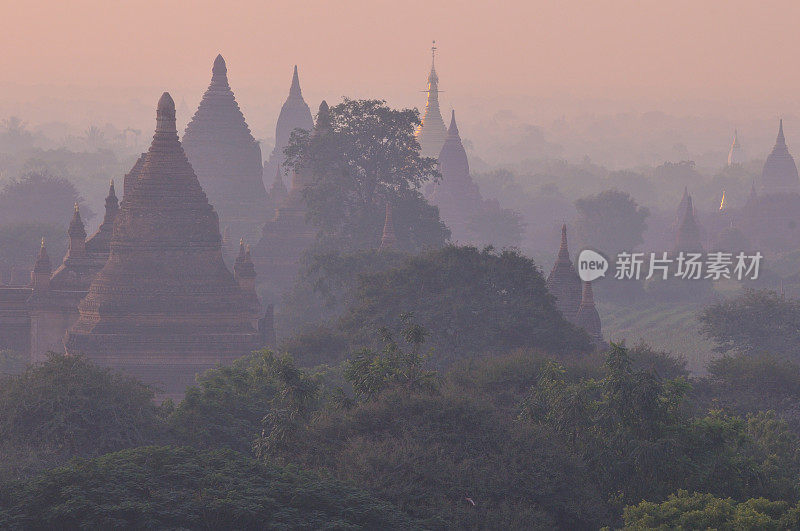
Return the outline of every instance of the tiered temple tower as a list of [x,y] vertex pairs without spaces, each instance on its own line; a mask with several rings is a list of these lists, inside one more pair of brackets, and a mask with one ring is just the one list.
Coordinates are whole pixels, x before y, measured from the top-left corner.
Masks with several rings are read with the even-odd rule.
[[477,212],[483,207],[482,200],[477,184],[471,179],[468,159],[459,134],[454,111],[452,111],[451,120],[446,140],[443,145],[438,158],[442,181],[436,185],[431,196],[431,202],[439,207],[441,219],[451,228],[453,241],[469,242],[472,237],[468,227],[469,223],[469,216]]
[[789,151],[785,140],[782,119],[775,144],[765,163],[759,181],[755,183],[743,208],[736,214],[737,224],[749,243],[763,253],[790,251],[800,248],[800,180],[795,162]]
[[547,287],[556,300],[556,306],[567,320],[574,322],[581,302],[582,293],[581,288],[581,281],[570,259],[567,240],[566,224],[562,224],[561,241],[557,259],[546,281]]
[[254,312],[251,293],[240,285],[223,262],[218,218],[187,159],[177,135],[174,102],[168,93],[164,93],[158,103],[156,129],[152,143],[135,181],[129,181],[113,227],[108,261],[92,282],[88,294],[79,305],[80,318],[67,334],[65,345],[68,354],[82,354],[94,362],[127,373],[162,389],[166,396],[179,397],[197,374],[219,363],[228,363],[260,346],[262,339],[257,328],[260,315]]
[[[263,177],[265,182],[269,182],[279,170],[281,176],[286,172],[283,163],[285,158],[284,149],[288,146],[291,133],[296,129],[301,129],[309,131],[313,129],[314,123],[310,109],[303,97],[300,85],[297,66],[295,64],[289,94],[281,109],[276,125],[275,140],[275,146],[264,166]],[[279,207],[279,199],[271,197],[274,207]]]
[[684,208],[675,236],[675,242],[673,250],[675,254],[682,252],[703,253],[703,247],[701,241],[700,229],[696,219],[691,195],[686,192],[686,200]]
[[434,41],[431,49],[432,55],[431,69],[428,77],[427,102],[421,125],[417,128],[416,135],[418,141],[421,147],[421,156],[437,158],[447,137],[447,131],[440,111],[438,98],[439,92],[438,83],[439,79],[435,69],[435,53],[437,49]]
[[234,237],[256,238],[266,217],[267,196],[262,176],[262,160],[260,147],[253,137],[228,83],[226,63],[219,54],[213,64],[211,82],[202,99],[196,112],[186,128],[183,138],[184,149],[199,180],[220,218],[222,227],[230,226]]
[[764,165],[760,181],[760,190],[762,194],[789,193],[796,193],[800,191],[800,180],[795,162],[792,156],[789,152],[785,141],[782,118],[779,123],[779,129],[775,144],[772,151],[767,158]]
[[[118,203],[112,181],[105,203],[105,212],[104,219],[97,232],[87,240],[85,228],[77,204],[68,230],[69,246],[66,254],[60,266],[50,275],[50,262],[43,244],[32,274],[32,292],[28,302],[31,325],[30,330],[30,361],[37,362],[44,360],[48,351],[60,352],[64,350],[63,342],[65,333],[78,319],[78,303],[88,292],[90,284],[107,261],[110,251],[110,240],[113,223],[118,211]],[[45,282],[45,272],[48,277]]]
[[[291,185],[288,195],[281,206],[277,208],[274,219],[267,222],[264,226],[261,238],[255,248],[254,260],[257,272],[261,277],[270,280],[266,292],[271,299],[275,299],[284,290],[292,285],[298,270],[301,256],[315,240],[317,231],[306,219],[307,207],[302,193],[307,186],[313,183],[314,176],[310,167],[303,167],[292,173]],[[319,135],[330,127],[330,114],[328,105],[324,100],[320,105],[312,135]]]
[[580,304],[575,317],[575,324],[585,330],[596,344],[599,345],[603,343],[603,339],[601,329],[601,321],[594,302],[592,285],[591,282],[583,282],[582,296]]

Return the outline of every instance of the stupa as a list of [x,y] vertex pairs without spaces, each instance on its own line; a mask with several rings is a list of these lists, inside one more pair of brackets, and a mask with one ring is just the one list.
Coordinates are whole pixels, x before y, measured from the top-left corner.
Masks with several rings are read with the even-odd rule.
[[67,354],[82,354],[95,363],[129,374],[157,387],[168,397],[179,397],[197,374],[219,363],[228,363],[259,347],[263,341],[257,325],[261,315],[254,308],[249,278],[238,282],[223,261],[218,217],[186,157],[177,135],[174,102],[168,93],[164,93],[158,103],[156,132],[135,180],[129,180],[113,226],[108,261],[92,282],[87,296],[79,304],[79,319],[67,334],[65,342]]
[[549,291],[556,299],[556,306],[565,318],[573,322],[581,302],[581,281],[570,259],[567,240],[566,224],[562,224],[561,241],[557,259],[547,279],[546,284]]
[[427,99],[425,111],[421,121],[421,125],[416,129],[416,136],[421,148],[421,155],[426,157],[438,158],[447,137],[447,131],[440,110],[438,97],[439,93],[438,83],[439,79],[435,69],[435,53],[437,49],[434,41],[431,49],[432,57],[431,69],[428,78]]
[[[274,218],[265,224],[259,241],[255,247],[253,260],[257,271],[261,278],[269,279],[269,284],[264,291],[271,300],[277,298],[281,291],[291,286],[294,282],[302,255],[316,239],[317,229],[306,220],[307,208],[303,194],[305,188],[313,182],[314,176],[310,167],[302,167],[292,172],[291,185],[287,196],[276,210]],[[330,116],[328,104],[324,100],[320,105],[312,135],[319,135],[330,126]]]
[[582,296],[580,304],[575,317],[575,324],[586,331],[596,345],[602,344],[603,340],[601,330],[601,321],[594,302],[593,293],[591,282],[583,282]]
[[[286,172],[283,163],[285,159],[284,150],[288,145],[291,134],[295,129],[312,130],[314,126],[312,115],[309,107],[303,98],[300,85],[297,66],[295,64],[288,97],[283,104],[276,124],[275,141],[275,146],[264,166],[263,177],[266,183],[280,170],[282,176]],[[279,206],[279,198],[270,197],[275,207]]]
[[260,147],[253,137],[228,82],[226,63],[219,54],[213,64],[211,83],[204,94],[196,112],[187,126],[182,141],[187,156],[211,203],[219,215],[222,226],[230,226],[234,237],[256,238],[262,225],[267,218],[267,195],[262,176],[262,160]]
[[475,236],[469,227],[469,217],[480,211],[483,207],[483,201],[477,185],[471,177],[467,156],[460,137],[454,111],[452,111],[447,137],[438,156],[439,167],[442,177],[441,182],[435,185],[430,198],[431,202],[439,208],[441,218],[451,230],[453,240],[465,243],[471,243]]

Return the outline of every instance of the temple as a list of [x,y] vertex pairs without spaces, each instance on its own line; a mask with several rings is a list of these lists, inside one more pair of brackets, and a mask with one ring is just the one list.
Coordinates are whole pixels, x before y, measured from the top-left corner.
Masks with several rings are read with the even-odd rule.
[[728,156],[727,161],[728,166],[732,166],[738,164],[743,164],[745,161],[745,155],[743,150],[739,142],[738,137],[738,132],[739,131],[735,130],[733,139],[732,144],[730,148]]
[[431,203],[438,206],[441,218],[451,230],[453,240],[463,243],[471,243],[475,236],[470,229],[469,217],[483,208],[483,201],[476,183],[471,179],[468,159],[459,134],[454,111],[452,111],[451,120],[446,139],[438,156],[440,170],[442,177],[441,182],[435,185],[430,198]]
[[62,262],[54,271],[43,239],[28,286],[12,286],[0,287],[0,350],[7,349],[21,355],[28,362],[41,362],[48,351],[60,352],[64,350],[63,339],[66,331],[78,318],[78,303],[87,293],[92,280],[102,268],[109,256],[112,227],[118,211],[118,202],[112,180],[105,202],[105,213],[103,221],[96,233],[87,239],[84,225],[77,204],[68,228],[69,246]]
[[781,119],[775,144],[765,162],[759,179],[754,183],[744,206],[738,212],[733,212],[731,216],[749,244],[763,253],[788,251],[800,248],[800,180],[794,159],[790,153],[785,138]]
[[583,286],[581,300],[574,321],[577,326],[585,330],[596,345],[601,345],[603,342],[600,317],[594,303],[593,290],[591,282],[583,282]]
[[[311,168],[302,166],[292,171],[291,186],[282,204],[276,209],[274,218],[264,225],[261,237],[255,247],[255,264],[256,270],[261,278],[269,279],[269,285],[263,287],[268,299],[275,299],[284,290],[293,284],[299,268],[299,263],[303,254],[315,240],[317,231],[306,219],[307,208],[303,194],[304,189],[313,182],[314,178]],[[312,135],[319,135],[330,127],[330,115],[327,103],[323,101],[320,105]]]
[[182,144],[194,171],[214,208],[220,216],[220,223],[223,227],[230,226],[234,237],[256,238],[259,233],[261,226],[266,219],[267,195],[262,176],[262,160],[260,147],[253,137],[228,82],[226,63],[219,54],[213,64],[211,82],[184,133]]
[[683,211],[681,215],[681,220],[677,228],[673,249],[673,253],[677,254],[680,252],[703,253],[703,247],[701,239],[700,229],[696,219],[691,195],[685,192],[685,201],[680,202],[683,206]]
[[[265,183],[279,172],[281,176],[287,172],[283,164],[285,158],[284,151],[288,145],[292,131],[296,129],[301,129],[309,131],[313,129],[314,123],[310,109],[303,97],[300,85],[297,66],[295,64],[288,97],[282,105],[276,125],[275,138],[275,146],[268,159],[264,163],[263,176]],[[270,198],[274,207],[280,206],[279,202],[282,198],[272,196],[270,191]]]
[[177,135],[174,102],[168,93],[164,93],[158,103],[156,129],[153,140],[135,179],[129,180],[113,226],[108,260],[92,281],[87,294],[78,305],[79,318],[66,334],[65,347],[68,354],[82,354],[93,362],[128,374],[156,387],[167,397],[180,397],[186,386],[194,382],[195,375],[220,363],[228,363],[263,345],[263,333],[258,328],[262,316],[254,290],[254,270],[247,252],[234,277],[223,261],[218,217],[188,161]]
[[561,242],[556,261],[546,281],[549,292],[555,297],[556,307],[567,320],[574,322],[579,307],[581,303],[581,281],[571,261],[568,248],[566,224],[561,228]]
[[431,69],[428,78],[427,99],[425,111],[421,121],[421,125],[416,129],[416,136],[421,148],[421,155],[425,157],[430,157],[434,158],[438,157],[447,137],[447,131],[439,107],[439,101],[438,76],[435,69],[435,53],[437,49],[434,41],[431,49],[432,55]]

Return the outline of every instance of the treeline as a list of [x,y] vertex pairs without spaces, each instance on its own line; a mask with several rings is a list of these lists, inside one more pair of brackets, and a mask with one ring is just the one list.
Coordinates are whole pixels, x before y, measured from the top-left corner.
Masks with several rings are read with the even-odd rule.
[[[376,528],[533,528],[664,527],[783,528],[800,525],[798,429],[773,407],[800,402],[800,370],[790,362],[737,354],[711,366],[708,377],[690,380],[681,362],[644,346],[612,345],[607,352],[570,359],[522,348],[501,356],[456,361],[446,370],[434,370],[428,360],[433,336],[406,313],[395,328],[378,329],[374,348],[363,348],[336,365],[299,368],[288,355],[263,351],[203,374],[179,404],[153,402],[154,390],[77,358],[52,355],[47,362],[0,381],[0,527],[58,527]],[[758,394],[763,381],[782,382],[766,394]]]

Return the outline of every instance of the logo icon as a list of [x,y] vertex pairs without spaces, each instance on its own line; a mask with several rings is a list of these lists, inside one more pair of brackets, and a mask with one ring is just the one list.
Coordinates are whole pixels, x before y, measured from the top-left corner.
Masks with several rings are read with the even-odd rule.
[[604,276],[609,266],[608,261],[599,253],[590,249],[586,249],[580,252],[578,259],[578,274],[582,281],[589,282]]

